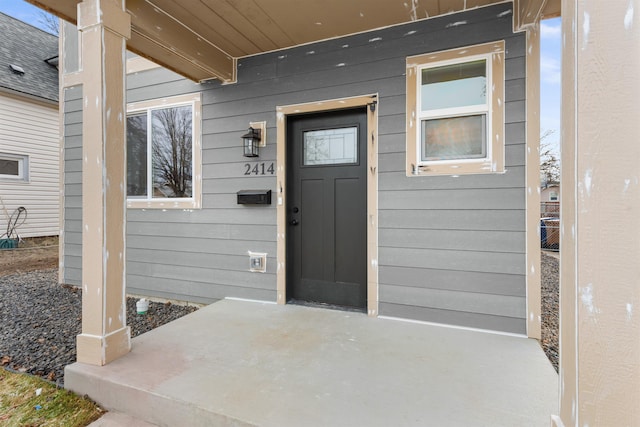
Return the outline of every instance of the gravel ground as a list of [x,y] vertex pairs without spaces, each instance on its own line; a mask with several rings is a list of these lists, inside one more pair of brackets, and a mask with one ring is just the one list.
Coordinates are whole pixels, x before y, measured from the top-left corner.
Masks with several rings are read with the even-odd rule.
[[558,368],[559,346],[558,342],[559,336],[559,261],[555,258],[543,253],[541,258],[542,278],[542,294],[541,298],[542,312],[542,346],[547,356],[558,373]]
[[[75,339],[81,331],[81,290],[74,287],[57,285],[57,270],[43,270],[0,277],[0,366],[5,366],[11,369],[37,375],[62,385],[64,365],[76,362]],[[198,308],[191,306],[183,306],[150,302],[147,315],[138,315],[136,311],[136,298],[127,298],[127,321],[134,337],[192,312]]]

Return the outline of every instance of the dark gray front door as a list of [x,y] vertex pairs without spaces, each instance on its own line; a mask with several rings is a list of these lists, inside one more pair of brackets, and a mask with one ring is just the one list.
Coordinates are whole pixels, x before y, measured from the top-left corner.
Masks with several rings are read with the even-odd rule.
[[287,293],[289,300],[332,305],[361,309],[366,309],[367,267],[367,243],[366,220],[367,205],[366,152],[367,117],[365,108],[354,110],[347,110],[288,117],[287,136],[287,178]]

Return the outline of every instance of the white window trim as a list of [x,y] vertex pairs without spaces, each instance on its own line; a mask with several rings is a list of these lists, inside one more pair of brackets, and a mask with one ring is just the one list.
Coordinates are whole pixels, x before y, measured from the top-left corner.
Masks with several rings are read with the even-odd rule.
[[0,152],[0,160],[18,161],[18,175],[0,174],[0,179],[6,180],[21,181],[29,182],[29,157],[26,155],[20,155]]
[[[451,175],[489,173],[504,173],[504,51],[504,41],[490,43],[407,57],[407,87],[406,100],[407,104],[406,145],[407,152],[406,172],[407,176],[433,175]],[[485,105],[466,106],[434,110],[423,113],[421,107],[421,70],[442,66],[469,62],[485,59],[487,66],[487,89],[487,101]],[[421,120],[432,119],[450,117],[460,117],[474,114],[486,114],[486,157],[482,158],[434,160],[422,161]]]
[[[127,208],[175,209],[200,209],[202,206],[202,157],[201,152],[202,148],[201,103],[201,93],[188,94],[132,103],[127,104],[127,115],[138,112],[146,111],[164,108],[180,106],[191,105],[193,114],[192,119],[192,142],[193,146],[192,157],[193,166],[192,173],[192,197],[188,198],[162,198],[153,199],[148,196],[145,198],[127,198]],[[151,170],[150,162],[152,161],[148,155],[148,171]]]

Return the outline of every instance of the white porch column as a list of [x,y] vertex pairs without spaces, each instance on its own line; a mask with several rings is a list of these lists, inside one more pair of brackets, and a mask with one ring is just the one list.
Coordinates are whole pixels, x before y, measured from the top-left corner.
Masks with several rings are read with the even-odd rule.
[[561,230],[560,414],[552,420],[556,426],[640,426],[640,98],[640,0],[595,1],[563,0],[563,78]]
[[77,361],[95,365],[104,365],[130,351],[130,329],[126,325],[125,271],[126,167],[125,127],[126,120],[125,88],[125,63],[126,41],[130,36],[130,17],[124,10],[124,0],[86,0],[78,4],[78,27],[81,32],[81,54],[83,93],[83,106],[82,249],[82,332],[77,338]]

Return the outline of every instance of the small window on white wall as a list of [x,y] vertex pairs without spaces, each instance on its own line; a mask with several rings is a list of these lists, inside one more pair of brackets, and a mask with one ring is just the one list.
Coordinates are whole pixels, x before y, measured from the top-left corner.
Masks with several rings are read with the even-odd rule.
[[504,172],[504,41],[486,44],[415,56],[407,58],[407,175],[482,173]]
[[552,201],[558,201],[558,193],[556,192],[550,192],[549,200]]
[[4,153],[0,152],[0,179],[10,179],[28,181],[28,156]]
[[128,105],[127,126],[127,186],[128,208],[199,208],[201,197],[201,156],[200,93],[180,96],[136,103]]

